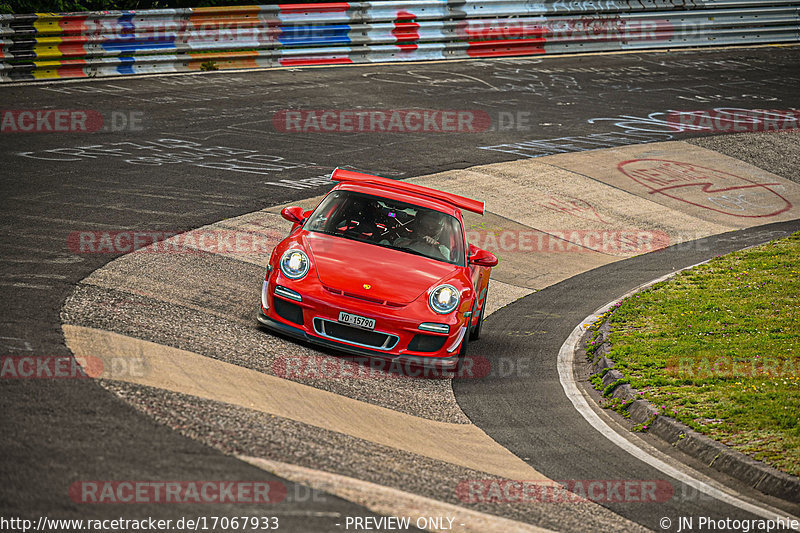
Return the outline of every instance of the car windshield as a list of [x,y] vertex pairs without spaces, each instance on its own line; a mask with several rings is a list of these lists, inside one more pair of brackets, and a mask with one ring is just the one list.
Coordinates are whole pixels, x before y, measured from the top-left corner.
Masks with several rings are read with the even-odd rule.
[[304,226],[307,231],[323,233],[394,249],[461,266],[465,265],[464,240],[460,222],[453,216],[434,210],[394,200],[348,191],[339,190],[329,194],[314,211]]

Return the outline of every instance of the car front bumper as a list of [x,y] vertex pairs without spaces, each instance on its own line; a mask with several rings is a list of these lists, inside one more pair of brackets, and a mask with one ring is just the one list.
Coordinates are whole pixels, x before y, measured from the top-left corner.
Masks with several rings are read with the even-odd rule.
[[267,316],[261,308],[259,308],[258,317],[258,322],[267,328],[280,333],[321,346],[353,355],[362,356],[385,361],[393,364],[388,367],[401,366],[399,367],[412,366],[448,370],[457,369],[459,362],[459,355],[445,357],[438,356],[432,357],[409,355],[402,354],[398,355],[376,350],[361,347],[308,333],[302,328],[293,326]]

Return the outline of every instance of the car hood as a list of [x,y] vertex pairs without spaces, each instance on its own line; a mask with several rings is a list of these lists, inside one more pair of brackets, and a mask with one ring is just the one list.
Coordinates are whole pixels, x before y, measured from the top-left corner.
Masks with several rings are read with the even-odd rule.
[[457,266],[412,254],[375,245],[317,233],[307,233],[303,239],[312,256],[319,279],[327,287],[371,300],[379,300],[397,304],[407,304],[413,301],[439,281],[452,275],[458,271]]

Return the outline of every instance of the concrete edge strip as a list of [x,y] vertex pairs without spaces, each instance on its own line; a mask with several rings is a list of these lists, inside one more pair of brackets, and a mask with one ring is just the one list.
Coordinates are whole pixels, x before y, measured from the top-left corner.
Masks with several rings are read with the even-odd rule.
[[[641,448],[619,434],[595,413],[578,386],[573,374],[573,363],[580,340],[587,329],[586,324],[594,323],[601,315],[609,310],[617,302],[650,287],[655,284],[669,279],[681,271],[690,269],[708,262],[704,261],[657,278],[639,286],[602,306],[576,326],[560,348],[557,360],[559,379],[566,395],[575,408],[588,423],[610,441],[639,460],[675,479],[699,491],[725,503],[766,519],[773,519],[777,516],[787,516],[787,512],[764,504],[756,505],[726,491],[700,480],[694,475],[700,475],[689,467],[684,466],[688,473],[670,465]],[[793,519],[800,520],[800,518],[789,516]]]
[[[468,533],[477,533],[492,532],[503,533],[510,531],[529,533],[549,533],[551,530],[490,514],[468,509],[452,504],[354,478],[276,461],[249,456],[237,455],[238,459],[283,478],[363,505],[377,514],[389,516],[411,517],[413,525],[417,525],[417,520],[423,517],[454,517],[453,530]],[[442,531],[439,529],[426,529],[432,532]]]
[[[547,481],[546,477],[499,444],[474,424],[461,424],[431,420],[389,409],[187,351],[95,328],[63,324],[62,329],[67,347],[78,357],[90,362],[98,360],[103,363],[97,371],[86,370],[92,376],[158,388],[255,410],[433,459],[511,479]],[[137,359],[139,367],[147,371],[135,374],[123,372],[119,375],[113,372],[114,360]],[[459,442],[457,449],[450,446],[449,442]]]

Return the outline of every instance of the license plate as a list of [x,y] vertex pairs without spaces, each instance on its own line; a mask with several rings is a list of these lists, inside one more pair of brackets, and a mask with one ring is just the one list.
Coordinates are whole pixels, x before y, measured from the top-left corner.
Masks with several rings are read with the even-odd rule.
[[338,320],[339,322],[352,325],[366,329],[374,330],[375,324],[375,320],[357,315],[352,314],[344,312],[340,312]]

